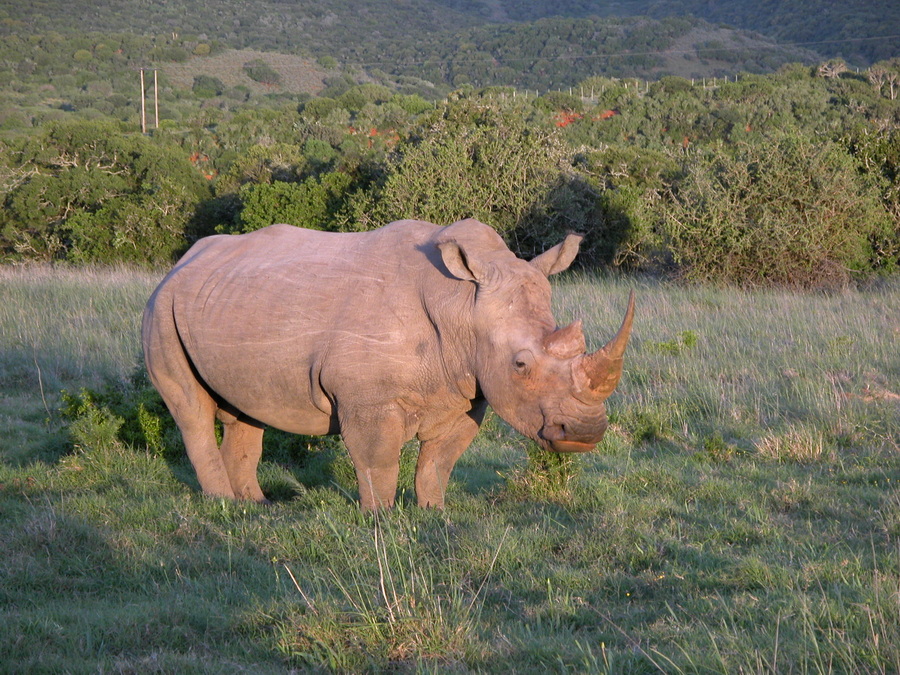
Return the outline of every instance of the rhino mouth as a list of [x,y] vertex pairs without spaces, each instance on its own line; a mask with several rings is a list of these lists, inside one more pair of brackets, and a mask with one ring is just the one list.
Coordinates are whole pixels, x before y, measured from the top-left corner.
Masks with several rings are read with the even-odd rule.
[[605,428],[601,430],[598,436],[590,442],[578,440],[574,440],[568,437],[565,427],[561,425],[549,425],[543,427],[538,434],[540,442],[545,448],[555,452],[564,453],[583,453],[592,451],[600,441],[604,434]]
[[585,443],[574,441],[551,441],[549,444],[550,449],[559,453],[583,453],[592,451],[596,448],[596,443]]

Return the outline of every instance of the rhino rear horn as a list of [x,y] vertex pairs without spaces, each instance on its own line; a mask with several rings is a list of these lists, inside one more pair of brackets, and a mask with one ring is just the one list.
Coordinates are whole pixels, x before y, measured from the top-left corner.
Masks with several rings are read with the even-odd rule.
[[604,401],[615,389],[620,379],[623,368],[623,357],[631,334],[634,310],[634,292],[631,291],[624,320],[617,334],[603,347],[594,353],[585,355],[576,365],[576,381],[582,384],[582,393],[592,399]]
[[567,326],[560,328],[549,334],[545,338],[543,344],[545,351],[552,356],[562,359],[573,358],[585,352],[586,344],[582,328],[582,322],[578,320]]

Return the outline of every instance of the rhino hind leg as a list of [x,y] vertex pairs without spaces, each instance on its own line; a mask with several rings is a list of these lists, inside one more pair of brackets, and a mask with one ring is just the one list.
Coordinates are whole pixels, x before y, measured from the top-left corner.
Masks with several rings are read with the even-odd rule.
[[186,450],[203,492],[210,496],[234,498],[234,492],[215,437],[215,418],[219,406],[197,377],[184,351],[171,345],[181,345],[173,323],[154,319],[149,313],[145,317],[143,331],[146,366],[152,382],[162,397],[181,432]]
[[189,386],[168,388],[157,385],[182,434],[186,450],[203,492],[210,496],[234,498],[235,494],[215,436],[215,419],[217,408],[216,403],[200,384],[193,387]]
[[258,483],[257,470],[262,451],[263,426],[251,420],[219,410],[218,417],[223,423],[223,439],[220,450],[221,454],[235,498],[264,503],[268,503]]

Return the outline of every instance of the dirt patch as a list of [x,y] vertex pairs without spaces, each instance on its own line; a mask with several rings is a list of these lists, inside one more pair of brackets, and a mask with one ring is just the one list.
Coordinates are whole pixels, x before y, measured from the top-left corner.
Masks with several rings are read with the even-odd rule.
[[[227,87],[245,86],[255,94],[276,93],[304,93],[317,94],[325,87],[324,78],[330,73],[317,65],[315,61],[298,56],[244,49],[246,50],[230,50],[214,56],[204,57],[193,57],[186,62],[169,64],[161,69],[175,88],[190,89],[196,76],[203,75],[218,78]],[[254,60],[263,60],[280,75],[280,82],[276,85],[266,85],[250,79],[244,71],[243,65]]]
[[704,24],[694,28],[684,35],[673,41],[672,45],[661,53],[666,63],[662,70],[666,73],[686,78],[709,77],[718,70],[728,71],[733,70],[735,62],[743,62],[748,54],[777,52],[785,58],[789,55],[796,61],[814,61],[814,53],[798,48],[782,46],[760,35]]

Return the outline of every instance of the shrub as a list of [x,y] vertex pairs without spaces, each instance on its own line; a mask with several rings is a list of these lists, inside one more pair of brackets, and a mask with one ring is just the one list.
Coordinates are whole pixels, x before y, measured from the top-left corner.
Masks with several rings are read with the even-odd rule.
[[343,204],[344,198],[353,181],[348,175],[338,172],[330,172],[318,178],[311,177],[299,183],[277,181],[270,184],[248,184],[241,189],[240,194],[243,206],[238,217],[237,232],[250,232],[275,223],[283,223],[320,230],[336,229],[335,218]]
[[167,262],[186,245],[197,203],[210,195],[209,188],[179,149],[137,134],[125,134],[118,125],[107,122],[79,122],[51,124],[15,150],[15,171],[23,176],[4,196],[4,208],[0,213],[0,256],[7,258],[67,259],[78,262],[131,262],[145,264]]
[[271,65],[262,59],[256,59],[244,64],[243,69],[246,75],[251,79],[257,82],[268,85],[276,85],[280,83],[281,77],[279,73],[273,69]]
[[200,98],[210,98],[221,95],[225,90],[225,84],[218,78],[206,75],[199,75],[194,77],[192,89],[193,94]]
[[781,285],[805,287],[842,286],[855,276],[871,274],[889,263],[879,258],[872,242],[891,236],[893,224],[881,201],[882,189],[877,177],[861,175],[856,160],[842,148],[830,142],[786,134],[772,138],[768,143],[741,144],[733,150],[720,146],[693,156],[686,165],[684,177],[676,183],[665,216],[665,229],[673,255],[684,276],[692,280],[729,282],[745,285]]
[[528,127],[521,115],[502,109],[498,104],[472,98],[449,103],[433,115],[422,134],[401,147],[399,156],[380,196],[378,222],[387,222],[399,217],[418,218],[446,225],[464,217],[476,217],[508,236],[542,202],[563,173],[561,167],[566,161],[567,151],[557,137],[551,133]]
[[69,432],[76,444],[83,447],[104,446],[120,442],[133,447],[145,447],[153,455],[170,459],[180,459],[185,453],[180,433],[159,395],[151,385],[146,371],[141,367],[134,371],[126,383],[110,384],[100,390],[84,389],[75,394],[64,391],[61,413],[68,425]]

